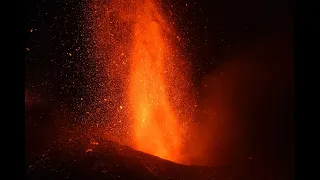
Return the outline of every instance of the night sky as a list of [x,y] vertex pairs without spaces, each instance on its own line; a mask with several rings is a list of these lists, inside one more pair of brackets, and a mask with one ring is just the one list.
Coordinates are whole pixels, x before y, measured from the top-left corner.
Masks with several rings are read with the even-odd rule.
[[[231,150],[227,150],[229,155],[218,163],[214,163],[217,159],[212,158],[208,149],[208,160],[214,165],[236,163],[252,158],[269,167],[276,167],[284,171],[292,172],[293,160],[293,4],[285,0],[270,0],[256,1],[250,0],[184,1],[168,1],[173,7],[181,35],[186,41],[187,47],[184,51],[192,61],[194,77],[194,83],[198,92],[199,101],[211,107],[215,98],[217,82],[211,82],[207,77],[218,76],[220,92],[226,92],[220,97],[226,97],[220,101],[226,103],[230,110],[227,117],[231,117],[228,123],[236,127],[229,127],[238,130],[232,132],[228,140],[231,145]],[[95,98],[94,89],[99,88],[96,71],[96,65],[90,57],[89,36],[85,26],[85,0],[36,0],[25,2],[25,33],[26,37],[25,50],[25,92],[27,108],[26,119],[27,149],[40,149],[46,145],[47,139],[54,138],[56,131],[65,124],[81,122],[79,118],[87,112]],[[36,136],[37,133],[42,133],[43,137]]]

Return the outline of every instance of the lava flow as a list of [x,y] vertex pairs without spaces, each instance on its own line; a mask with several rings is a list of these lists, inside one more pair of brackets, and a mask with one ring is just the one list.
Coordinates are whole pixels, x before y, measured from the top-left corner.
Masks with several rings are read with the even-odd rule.
[[[98,31],[97,38],[98,46],[102,46],[106,48],[97,47],[100,49],[101,58],[106,51],[112,54],[110,59],[106,58],[108,62],[106,66],[108,76],[109,89],[113,89],[118,88],[116,95],[110,95],[114,107],[120,107],[122,115],[115,115],[116,122],[122,119],[122,129],[129,129],[127,133],[132,141],[128,144],[135,149],[172,161],[180,163],[187,163],[187,159],[184,154],[185,150],[185,143],[188,139],[187,130],[188,124],[192,118],[193,109],[186,106],[190,102],[190,87],[188,64],[182,56],[177,45],[179,38],[172,27],[172,21],[166,21],[165,17],[158,1],[148,0],[136,0],[134,1],[112,1],[106,6],[100,6],[95,0],[94,11],[97,15],[97,9],[104,9],[106,18],[101,15],[96,22]],[[118,128],[115,122],[113,127]],[[110,113],[118,112],[119,109]]]

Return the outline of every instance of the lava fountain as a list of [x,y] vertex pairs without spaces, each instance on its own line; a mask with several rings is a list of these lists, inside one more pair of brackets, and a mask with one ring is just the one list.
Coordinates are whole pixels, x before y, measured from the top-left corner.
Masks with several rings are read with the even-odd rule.
[[133,40],[130,75],[129,97],[134,118],[134,140],[136,144],[136,148],[142,151],[167,159],[174,161],[179,161],[181,145],[181,136],[179,128],[179,123],[170,103],[168,100],[169,97],[166,89],[169,88],[166,79],[166,73],[164,68],[168,54],[170,54],[167,43],[162,33],[163,29],[159,23],[163,21],[154,4],[150,1],[144,1],[145,5],[141,6],[137,14],[133,32]]
[[[110,77],[109,80],[110,88],[118,88],[117,92],[121,92],[121,101],[114,96],[110,96],[113,100],[114,107],[120,107],[122,112],[127,115],[120,116],[115,115],[117,120],[125,118],[126,123],[126,127],[130,132],[130,146],[138,150],[172,161],[180,163],[187,164],[188,162],[185,150],[189,135],[188,128],[193,116],[193,109],[194,105],[191,96],[191,87],[189,64],[179,49],[179,44],[181,39],[174,30],[172,21],[167,21],[158,1],[148,0],[138,0],[134,1],[113,1],[106,7],[104,6],[106,16],[111,16],[110,13],[117,14],[108,19],[104,22],[102,17],[96,23],[99,30],[98,36],[98,46],[109,46],[104,49],[100,47],[100,51],[106,51],[110,52],[110,47],[113,48],[112,53],[113,60],[108,59],[107,67],[109,76],[113,77],[115,83],[110,83]],[[95,4],[95,9],[99,8],[99,4]],[[122,23],[122,28],[118,25]],[[112,41],[109,39],[117,39]]]

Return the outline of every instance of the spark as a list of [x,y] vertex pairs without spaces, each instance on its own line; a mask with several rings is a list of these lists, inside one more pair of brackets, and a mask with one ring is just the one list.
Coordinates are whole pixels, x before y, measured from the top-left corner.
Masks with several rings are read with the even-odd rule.
[[89,153],[87,152],[92,152],[94,150],[90,149],[88,149],[84,152]]

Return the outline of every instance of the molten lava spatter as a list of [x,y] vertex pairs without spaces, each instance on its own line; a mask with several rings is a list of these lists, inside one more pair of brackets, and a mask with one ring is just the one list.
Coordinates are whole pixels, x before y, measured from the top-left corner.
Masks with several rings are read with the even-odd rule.
[[98,100],[108,99],[102,102],[106,103],[107,114],[100,119],[106,119],[108,137],[111,139],[138,150],[169,160],[180,163],[186,163],[186,159],[183,154],[185,143],[188,138],[187,128],[192,116],[192,110],[185,105],[191,104],[189,88],[191,84],[188,78],[188,64],[182,56],[177,45],[181,39],[175,32],[172,26],[174,21],[163,15],[159,2],[151,0],[92,0],[90,11],[92,15],[89,31],[93,31],[93,44],[96,63],[99,68],[102,85],[98,94]]
[[133,33],[133,42],[132,49],[130,82],[129,87],[129,98],[134,117],[134,140],[137,149],[160,157],[166,159],[178,162],[180,161],[181,140],[180,127],[176,116],[168,99],[169,97],[167,92],[169,87],[166,77],[166,72],[164,67],[170,53],[168,43],[163,35],[164,31],[163,24],[163,20],[155,5],[152,1],[144,1],[137,12]]

